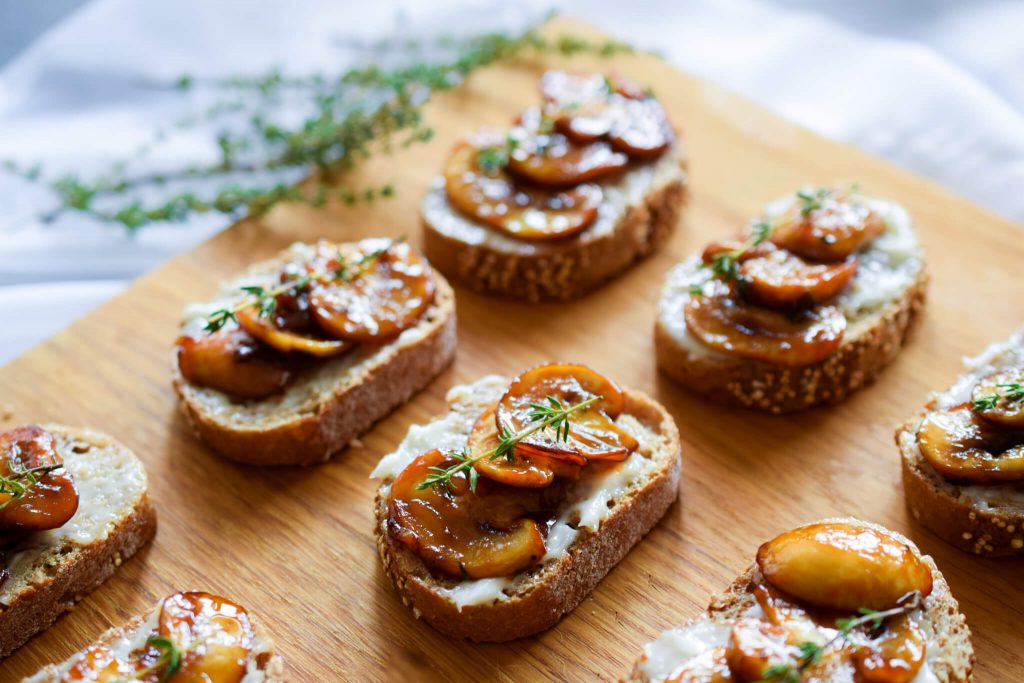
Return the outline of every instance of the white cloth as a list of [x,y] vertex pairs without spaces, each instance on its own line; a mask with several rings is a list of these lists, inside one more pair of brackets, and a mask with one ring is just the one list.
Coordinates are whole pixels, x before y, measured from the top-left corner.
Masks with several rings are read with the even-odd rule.
[[[702,0],[623,3],[619,0],[565,1],[561,8],[639,46],[659,49],[672,63],[749,97],[815,131],[851,143],[921,173],[1015,220],[1024,220],[1024,47],[1018,28],[1024,26],[1024,3],[1006,0],[828,3],[805,0]],[[129,155],[160,126],[202,106],[202,94],[182,95],[147,85],[155,80],[170,81],[184,73],[207,76],[259,73],[276,65],[291,73],[316,70],[336,71],[359,56],[358,50],[340,45],[338,37],[370,41],[393,34],[420,35],[494,28],[517,30],[550,8],[549,0],[512,3],[489,0],[411,0],[270,2],[183,0],[94,0],[53,28],[0,72],[0,158],[81,172]],[[135,235],[71,215],[45,226],[35,217],[53,205],[47,191],[0,172],[0,316],[0,363],[56,331],[123,288],[133,278],[226,225],[228,219],[209,215],[185,225],[149,226]],[[195,131],[178,138],[152,164],[214,155],[209,134]]]

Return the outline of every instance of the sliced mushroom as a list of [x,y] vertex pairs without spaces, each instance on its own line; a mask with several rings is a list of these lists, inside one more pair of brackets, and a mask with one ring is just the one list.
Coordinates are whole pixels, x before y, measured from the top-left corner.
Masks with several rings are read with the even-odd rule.
[[1024,481],[1024,430],[993,430],[975,416],[970,409],[970,404],[965,404],[949,410],[934,411],[927,414],[918,429],[917,438],[922,457],[943,476],[955,480],[965,480],[985,484]]
[[497,419],[499,428],[518,433],[537,427],[536,413],[539,407],[553,408],[556,404],[563,409],[597,397],[595,402],[569,415],[567,437],[560,439],[553,428],[540,429],[517,444],[517,452],[566,459],[581,465],[590,459],[623,460],[639,446],[637,440],[614,422],[624,409],[624,395],[612,381],[583,365],[551,364],[529,370],[513,380],[498,404]]
[[738,268],[742,295],[757,304],[775,308],[809,307],[820,304],[833,298],[847,286],[857,271],[858,262],[855,256],[841,263],[827,264],[812,264],[789,252],[782,250],[776,250],[763,256],[744,260]]
[[[490,479],[506,485],[532,488],[549,486],[559,476],[570,479],[578,479],[581,469],[581,465],[552,457],[513,451],[510,457],[484,458],[478,461],[476,467],[480,474]],[[499,434],[495,413],[497,402],[484,411],[475,423],[468,440],[468,448],[472,454],[486,453],[496,448],[499,443]]]
[[292,377],[292,365],[284,357],[265,346],[242,329],[222,329],[212,334],[196,337],[185,336],[180,338],[177,345],[177,361],[183,376],[191,383],[212,388],[243,399],[263,399],[280,391]]
[[785,212],[773,220],[774,228],[771,237],[773,243],[805,258],[829,262],[843,261],[886,232],[886,223],[878,213],[861,202],[849,197],[829,191],[819,191],[812,208],[796,202]]
[[463,214],[519,239],[540,240],[563,238],[576,234],[588,227],[596,220],[603,196],[601,188],[597,185],[586,183],[564,191],[552,191],[517,186],[504,169],[499,168],[483,169],[479,162],[481,148],[464,140],[456,146],[445,167],[444,173],[446,194],[453,207]]
[[540,525],[525,515],[544,509],[544,497],[533,490],[507,488],[485,478],[479,479],[475,491],[471,490],[466,470],[454,474],[450,486],[432,486],[421,489],[421,484],[438,468],[444,469],[458,463],[454,457],[439,450],[432,450],[418,457],[395,478],[389,496],[389,530],[394,537],[415,553],[431,568],[453,577],[473,579],[513,575],[539,562],[546,551]]
[[433,301],[435,290],[435,282],[430,268],[415,250],[405,243],[394,244],[386,240],[371,239],[360,242],[356,247],[341,254],[347,264],[332,259],[328,264],[329,269],[337,268],[351,274],[342,279],[315,282],[311,285],[310,302],[316,322],[331,338],[368,343],[380,343],[388,341],[414,325]]
[[869,527],[838,522],[825,522],[795,528],[760,546],[757,555],[757,563],[766,580],[773,586],[814,606],[855,613],[859,609],[884,610],[897,606],[902,598],[916,591],[924,598],[932,591],[932,576],[930,568],[913,549],[895,537]]
[[159,617],[158,634],[172,641],[182,652],[181,667],[172,679],[176,683],[239,683],[245,675],[254,637],[253,627],[245,609],[229,600],[203,592],[187,592],[174,594],[164,600]]
[[978,401],[996,399],[991,407],[975,411],[976,414],[994,427],[1012,429],[1024,429],[1024,368],[1016,368],[993,373],[982,379],[973,389],[972,398],[976,405]]
[[909,683],[915,679],[925,660],[927,643],[925,634],[920,626],[906,614],[886,621],[884,631],[876,638],[856,649],[853,655],[855,666],[861,683]]
[[[36,482],[27,488],[20,497],[14,498],[13,493],[0,493],[0,536],[16,535],[59,528],[73,517],[79,507],[79,495],[72,476],[65,467],[60,468],[35,476]],[[26,426],[13,429],[0,434],[0,476],[13,477],[37,468],[63,465],[63,461],[56,449],[56,441],[51,433],[37,426]],[[29,484],[27,480],[21,478],[20,483]]]
[[741,681],[764,681],[767,673],[773,668],[790,666],[799,661],[801,654],[799,648],[788,643],[789,629],[783,625],[778,625],[751,618],[740,618],[733,623],[726,649],[726,656],[731,673]]
[[685,306],[684,315],[688,330],[692,332],[696,339],[708,347],[728,354],[788,367],[800,367],[820,361],[832,354],[841,343],[846,327],[846,318],[836,306],[821,306],[811,310],[789,314],[744,303],[729,292],[719,291],[707,296],[692,296]]

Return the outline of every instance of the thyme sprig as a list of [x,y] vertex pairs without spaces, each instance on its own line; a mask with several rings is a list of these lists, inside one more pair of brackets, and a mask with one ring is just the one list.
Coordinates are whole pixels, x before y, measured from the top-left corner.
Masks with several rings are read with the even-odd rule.
[[269,318],[276,310],[278,296],[298,293],[312,283],[350,282],[363,274],[373,262],[395,245],[402,242],[404,237],[390,242],[385,246],[365,254],[351,263],[338,249],[336,257],[338,265],[296,277],[275,287],[269,288],[258,285],[247,285],[240,287],[240,291],[249,295],[237,304],[216,310],[207,317],[204,330],[211,334],[223,328],[229,321],[238,322],[237,313],[252,308],[258,308],[260,318]]
[[154,635],[147,638],[146,645],[154,648],[160,653],[157,659],[150,665],[132,673],[128,677],[116,680],[115,683],[127,683],[134,680],[142,680],[150,674],[159,672],[158,682],[165,683],[180,671],[186,654],[204,644],[207,639],[203,638],[197,639],[184,648],[179,646],[170,638],[158,635]]
[[803,674],[806,670],[820,662],[829,649],[839,643],[844,643],[856,629],[869,624],[872,629],[879,629],[887,618],[909,613],[919,608],[922,600],[921,594],[915,591],[900,598],[897,606],[883,611],[877,611],[863,608],[857,611],[859,615],[836,619],[837,634],[823,644],[807,641],[799,644],[800,655],[795,662],[780,663],[767,667],[764,672],[762,680],[757,683],[801,683]]
[[1012,404],[1024,402],[1024,384],[1013,382],[996,384],[996,392],[973,400],[971,410],[977,412],[992,410],[996,408],[1000,401],[1005,399],[1008,404]]
[[[361,188],[344,185],[341,175],[377,153],[386,153],[430,140],[434,130],[424,121],[423,108],[433,94],[459,86],[471,73],[498,61],[544,53],[571,56],[585,53],[606,57],[635,51],[629,44],[611,40],[592,40],[572,35],[544,36],[534,27],[520,34],[488,33],[460,40],[443,37],[433,42],[431,59],[424,58],[421,45],[391,45],[386,56],[401,55],[398,66],[361,66],[336,74],[284,75],[279,69],[260,75],[211,80],[185,74],[166,85],[171,92],[186,93],[201,89],[212,90],[217,98],[206,110],[189,115],[155,132],[153,139],[97,177],[86,178],[74,173],[55,176],[36,164],[24,164],[11,160],[0,162],[0,167],[30,182],[45,184],[55,195],[58,205],[41,216],[47,222],[72,211],[134,230],[154,222],[183,222],[198,214],[259,215],[281,202],[297,202],[319,207],[334,199],[350,205],[395,196],[393,184]],[[132,164],[173,140],[176,133],[202,124],[220,128],[214,135],[219,157],[208,164],[190,164],[157,172],[132,172]],[[293,103],[296,96],[307,100],[307,114],[296,122],[291,109],[282,111],[284,102]],[[216,187],[205,192],[193,186],[203,179]],[[309,182],[295,186],[294,179],[311,175]],[[155,193],[159,201],[140,199]]]
[[832,193],[830,189],[826,188],[819,188],[811,192],[804,190],[797,191],[797,197],[800,203],[800,211],[801,217],[805,218],[809,217],[812,212],[822,207],[825,201]]
[[0,511],[12,503],[24,497],[30,488],[39,482],[44,476],[53,471],[62,468],[63,464],[54,464],[25,469],[13,469],[9,475],[0,475],[0,495],[9,495],[8,499],[0,503]]
[[716,279],[727,283],[739,279],[739,267],[740,259],[747,253],[764,243],[778,226],[774,223],[761,220],[752,225],[750,235],[740,248],[718,254],[713,257],[710,265],[711,275],[708,279],[700,283],[694,283],[690,285],[690,294],[695,295],[702,295],[708,281]]
[[548,428],[554,429],[555,441],[568,441],[570,426],[569,416],[599,400],[602,396],[594,396],[568,407],[553,396],[547,396],[543,402],[530,404],[531,411],[528,415],[531,425],[518,433],[512,432],[505,426],[498,436],[499,441],[498,445],[487,451],[474,455],[468,447],[460,451],[453,451],[449,454],[457,460],[456,464],[444,468],[433,466],[429,468],[431,473],[417,486],[417,490],[423,490],[430,487],[451,488],[453,476],[463,471],[467,471],[470,490],[475,492],[478,480],[478,473],[474,465],[483,459],[494,460],[503,457],[513,460],[515,446],[533,434]]

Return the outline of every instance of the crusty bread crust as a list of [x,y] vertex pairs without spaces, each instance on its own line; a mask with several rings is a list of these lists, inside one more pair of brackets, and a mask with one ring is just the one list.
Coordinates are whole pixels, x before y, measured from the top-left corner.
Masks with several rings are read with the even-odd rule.
[[229,459],[252,465],[309,465],[325,461],[423,388],[453,361],[456,347],[456,320],[454,294],[447,282],[435,271],[436,290],[435,300],[419,324],[425,326],[422,336],[413,343],[402,345],[391,342],[383,348],[388,352],[366,368],[356,382],[339,381],[328,395],[310,408],[290,413],[272,422],[232,423],[195,398],[195,388],[182,376],[176,362],[173,371],[173,383],[183,410],[197,437],[215,451]]
[[[262,680],[266,683],[282,683],[286,681],[284,663],[280,656],[274,653],[272,641],[259,619],[250,612],[249,618],[254,630],[255,640],[263,651],[255,659],[256,668],[263,676]],[[143,627],[154,611],[160,609],[159,604],[155,609],[134,617],[122,625],[108,629],[96,640],[94,644],[110,644],[123,636]],[[41,683],[46,682],[59,683],[62,674],[61,667],[80,653],[75,653],[62,662],[47,665],[31,676],[23,679],[22,683]],[[247,683],[247,679],[243,679],[243,683]]]
[[865,320],[851,326],[838,349],[822,361],[802,367],[788,368],[761,361],[722,356],[695,356],[677,342],[659,317],[655,324],[654,339],[658,367],[665,374],[693,391],[718,403],[779,414],[803,410],[817,405],[838,403],[855,391],[873,381],[884,367],[895,359],[918,322],[926,298],[927,274],[923,269],[900,298],[891,302]]
[[[425,216],[421,216],[424,227],[424,251],[431,263],[452,280],[477,292],[530,301],[567,300],[580,297],[622,272],[634,263],[659,248],[671,235],[679,221],[686,196],[685,175],[653,189],[640,203],[627,206],[612,230],[598,238],[589,240],[574,238],[532,243],[529,251],[513,251],[499,248],[489,242],[469,243],[436,228]],[[680,160],[680,166],[685,169],[685,162]]]
[[393,539],[387,528],[388,512],[386,483],[378,492],[375,504],[375,532],[385,574],[390,578],[402,600],[419,617],[444,634],[479,642],[502,642],[531,635],[550,628],[582,601],[643,536],[655,526],[678,496],[681,464],[679,434],[673,419],[657,402],[641,392],[626,391],[626,412],[656,430],[662,442],[657,448],[665,462],[653,475],[627,493],[595,533],[582,529],[562,559],[541,566],[525,588],[521,588],[507,599],[490,604],[468,605],[459,610],[454,602],[439,591],[443,586],[416,555]]
[[[156,529],[156,514],[147,493],[143,493],[131,510],[104,539],[85,546],[69,544],[61,548],[55,548],[52,557],[47,556],[45,566],[38,566],[38,579],[21,591],[8,606],[0,605],[0,658],[6,657],[36,634],[47,628],[63,613],[108,579],[122,563],[131,557],[154,536]],[[80,430],[47,424],[46,428],[56,435],[61,434],[90,443],[94,448],[106,450],[128,450],[109,436],[89,430]]]
[[[933,591],[924,601],[924,618],[934,629],[934,644],[940,653],[938,657],[929,660],[929,666],[940,683],[966,683],[972,680],[975,657],[970,630],[956,600],[943,576],[930,556],[922,555],[924,561],[932,571]],[[755,604],[753,589],[765,580],[756,563],[752,564],[722,592],[712,597],[705,614],[684,624],[688,626],[704,617],[720,624],[734,621]],[[864,525],[892,535],[918,552],[916,545],[903,535],[881,526],[852,518],[828,520]],[[642,668],[642,656],[635,664],[631,673],[623,680],[632,683],[651,683]]]
[[960,487],[944,479],[922,456],[916,444],[917,427],[927,411],[934,406],[932,401],[926,410],[897,428],[895,438],[901,454],[902,479],[907,507],[915,519],[944,540],[964,551],[983,556],[996,557],[1024,554],[1024,508],[1001,507],[997,509],[981,507],[971,501],[960,496]]

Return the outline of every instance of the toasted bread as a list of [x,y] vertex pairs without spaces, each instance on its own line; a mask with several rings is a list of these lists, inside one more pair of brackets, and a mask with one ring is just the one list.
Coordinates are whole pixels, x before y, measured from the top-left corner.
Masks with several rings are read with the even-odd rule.
[[962,375],[947,391],[932,397],[923,411],[899,427],[894,435],[901,454],[903,486],[907,505],[914,518],[936,534],[964,551],[987,556],[1004,556],[1024,553],[1024,493],[1012,483],[969,486],[951,482],[934,469],[923,457],[917,442],[917,432],[922,419],[931,410],[950,407],[970,400],[970,392],[976,380],[993,371],[1008,366],[1024,366],[1024,327],[1006,341],[992,345],[976,358],[965,361],[970,371]]
[[[252,624],[254,633],[252,648],[246,659],[246,671],[240,683],[271,683],[286,681],[283,659],[275,653],[274,645],[259,620],[249,612],[249,619]],[[90,649],[99,646],[107,648],[114,654],[126,657],[134,651],[144,650],[147,639],[155,633],[162,602],[145,614],[135,617],[123,625],[109,629],[91,645]],[[82,650],[62,662],[48,665],[33,675],[24,679],[22,683],[59,683],[71,667],[88,656],[88,650]]]
[[[703,276],[699,256],[684,261],[671,271],[662,292],[654,333],[657,364],[660,371],[700,395],[722,404],[749,408],[777,414],[798,411],[818,405],[837,403],[872,381],[898,355],[918,321],[925,302],[927,277],[922,256],[905,211],[896,205],[875,200],[875,205],[884,208],[891,232],[878,240],[882,247],[873,247],[862,255],[862,264],[847,291],[839,295],[839,304],[847,319],[847,327],[839,347],[823,360],[796,368],[724,354],[705,346],[688,330],[683,315],[691,286],[700,282]],[[885,282],[887,290],[877,297],[870,290]],[[897,278],[884,279],[889,273],[899,273],[898,286],[891,285]]]
[[[765,579],[755,562],[724,591],[711,599],[705,614],[686,622],[683,626],[663,633],[658,639],[648,644],[629,675],[623,680],[633,683],[655,683],[665,680],[674,669],[706,649],[725,643],[732,623],[738,618],[762,614],[752,590]],[[963,683],[971,680],[975,658],[969,628],[947,583],[930,556],[921,556],[915,545],[903,536],[874,524],[847,518],[830,520],[867,526],[889,534],[910,547],[926,564],[932,575],[932,591],[924,600],[919,610],[921,622],[927,635],[926,665],[934,678],[922,677],[913,680],[937,680],[943,683]],[[834,667],[828,673],[828,681],[838,683],[853,682],[852,672]]]
[[[198,438],[224,457],[251,465],[310,465],[328,459],[425,386],[453,361],[456,345],[456,320],[454,294],[445,279],[434,271],[436,286],[434,301],[415,325],[384,345],[362,345],[338,357],[318,361],[277,394],[261,400],[238,400],[218,390],[189,383],[174,362],[173,383],[185,414]],[[308,245],[295,244],[277,258],[251,267],[235,285],[225,288],[226,297],[237,292],[237,285],[271,274]],[[184,330],[222,305],[223,301],[189,308]]]
[[[384,457],[372,476],[385,479],[376,496],[375,532],[384,570],[405,604],[419,617],[447,636],[494,643],[527,636],[550,628],[575,607],[628,552],[658,522],[678,496],[680,472],[680,445],[677,427],[664,408],[643,393],[625,390],[626,408],[618,423],[639,437],[640,449],[604,477],[584,481],[576,496],[572,492],[557,519],[565,519],[570,540],[560,549],[553,549],[554,542],[549,540],[548,555],[536,566],[509,579],[486,579],[465,582],[433,575],[420,558],[394,539],[388,530],[388,495],[393,477],[411,460],[429,448],[461,448],[477,416],[501,394],[508,380],[492,376],[449,391],[450,413],[424,426],[414,426],[397,452]],[[580,512],[581,499],[596,502]],[[614,481],[619,472],[627,478]]]
[[459,214],[446,199],[443,179],[439,178],[423,202],[421,216],[424,227],[424,250],[432,264],[452,280],[475,291],[531,301],[575,299],[594,289],[660,247],[672,233],[679,221],[686,194],[687,180],[686,165],[681,141],[677,145],[657,160],[627,169],[617,179],[603,184],[605,195],[597,221],[577,235],[549,241],[524,241],[500,233]]
[[37,633],[47,628],[63,613],[110,577],[121,564],[135,554],[156,532],[156,515],[148,497],[146,473],[141,461],[125,447],[106,435],[90,430],[47,425],[46,429],[55,437],[58,452],[75,481],[79,496],[79,506],[74,516],[60,528],[34,534],[8,554],[7,560],[10,576],[0,587],[0,658],[5,657]]

